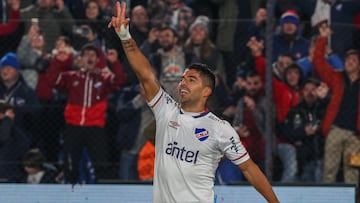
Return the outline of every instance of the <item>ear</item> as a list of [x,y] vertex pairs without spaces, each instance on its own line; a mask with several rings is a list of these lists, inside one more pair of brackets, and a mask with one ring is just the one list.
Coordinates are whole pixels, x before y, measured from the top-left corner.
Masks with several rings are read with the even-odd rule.
[[205,87],[203,91],[204,91],[204,96],[209,97],[212,93],[212,91],[210,87]]

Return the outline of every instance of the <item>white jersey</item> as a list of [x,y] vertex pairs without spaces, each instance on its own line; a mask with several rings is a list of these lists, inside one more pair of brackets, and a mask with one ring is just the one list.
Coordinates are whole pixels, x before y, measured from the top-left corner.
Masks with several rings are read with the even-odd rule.
[[244,162],[249,159],[249,155],[241,143],[237,134],[229,123],[218,118],[209,111],[195,114],[191,113],[185,113],[173,99],[162,89],[156,95],[148,104],[153,111],[156,119],[156,141],[155,146],[156,150],[153,199],[153,203],[191,202],[214,203],[214,179],[216,170],[219,162],[224,154],[236,165]]

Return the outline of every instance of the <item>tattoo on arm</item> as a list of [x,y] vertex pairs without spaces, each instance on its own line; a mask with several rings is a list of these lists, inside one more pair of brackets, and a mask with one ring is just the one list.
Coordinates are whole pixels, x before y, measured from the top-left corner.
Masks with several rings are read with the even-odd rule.
[[123,46],[125,50],[130,51],[135,51],[135,47],[131,41],[132,40],[128,40],[126,41],[122,41]]

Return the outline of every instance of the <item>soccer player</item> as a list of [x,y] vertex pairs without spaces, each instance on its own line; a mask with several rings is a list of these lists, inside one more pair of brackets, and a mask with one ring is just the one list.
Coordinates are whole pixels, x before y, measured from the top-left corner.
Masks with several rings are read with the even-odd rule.
[[113,27],[121,40],[123,48],[130,63],[145,91],[145,95],[149,105],[154,113],[157,127],[155,145],[156,150],[154,183],[153,190],[153,202],[159,203],[180,202],[198,202],[207,203],[214,202],[214,175],[219,162],[224,154],[241,169],[246,178],[264,197],[269,202],[279,202],[277,198],[265,176],[258,167],[250,158],[247,152],[240,142],[238,135],[228,122],[221,120],[206,109],[205,105],[215,86],[215,77],[206,64],[192,64],[185,70],[178,86],[180,98],[179,104],[172,99],[160,86],[150,65],[130,35],[128,26],[130,19],[125,17],[126,9],[126,3],[116,3],[117,16],[113,17],[108,26]]

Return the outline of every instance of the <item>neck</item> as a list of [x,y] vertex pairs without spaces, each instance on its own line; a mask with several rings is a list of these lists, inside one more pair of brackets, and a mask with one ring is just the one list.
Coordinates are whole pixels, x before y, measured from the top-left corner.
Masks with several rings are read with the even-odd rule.
[[182,103],[181,106],[182,109],[186,112],[200,113],[206,110],[206,109],[205,105],[201,105],[200,103],[197,105],[188,104],[186,103]]

